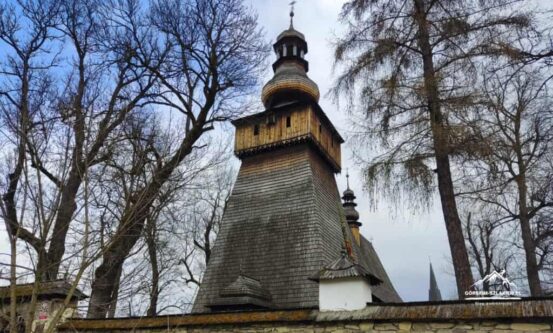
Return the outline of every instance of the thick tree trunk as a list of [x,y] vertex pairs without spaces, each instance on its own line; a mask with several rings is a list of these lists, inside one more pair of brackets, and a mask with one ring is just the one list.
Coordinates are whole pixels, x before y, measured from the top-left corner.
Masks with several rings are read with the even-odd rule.
[[418,42],[422,55],[424,75],[424,85],[427,101],[427,105],[430,116],[431,128],[433,139],[438,181],[438,187],[441,200],[442,210],[446,226],[456,279],[459,299],[464,298],[464,293],[474,284],[462,229],[462,224],[458,213],[456,204],[449,157],[448,140],[447,130],[445,126],[440,104],[438,84],[434,69],[433,54],[428,29],[428,23],[426,19],[426,9],[422,0],[414,0],[415,6],[415,13],[418,25]]
[[[469,290],[473,283],[473,279],[463,234],[461,222],[457,210],[453,188],[453,184],[450,171],[449,159],[447,155],[442,153],[440,157],[436,156],[438,177],[438,184],[442,207],[452,258],[456,279],[459,299],[464,298],[464,292]],[[440,145],[439,142],[435,147]]]
[[10,288],[9,321],[10,333],[17,333],[16,327],[17,319],[17,296],[16,292],[17,278],[16,273],[17,257],[17,249],[16,245],[17,235],[9,235],[10,245]]
[[121,266],[117,273],[116,281],[114,285],[113,292],[111,296],[111,301],[107,315],[108,318],[114,318],[116,313],[118,300],[119,290],[121,279],[122,272],[122,268]]
[[517,183],[519,195],[519,210],[521,230],[521,235],[525,254],[527,277],[531,296],[537,297],[543,295],[543,292],[539,276],[539,269],[536,254],[536,248],[531,228],[526,199],[527,197],[527,191],[525,175],[526,174],[522,173],[517,177]]
[[62,190],[60,204],[58,209],[48,253],[44,258],[43,262],[39,261],[38,266],[42,268],[44,273],[40,276],[42,281],[48,281],[57,279],[58,274],[62,259],[65,252],[65,240],[74,214],[77,208],[76,197],[82,182],[80,174],[86,172],[85,170],[78,170],[78,166],[74,166],[69,175],[69,178]]
[[115,240],[108,247],[104,252],[101,265],[96,269],[94,279],[92,285],[87,317],[90,318],[105,318],[109,310],[117,280],[117,276],[122,267],[127,256],[140,237],[144,227],[145,218],[138,216],[135,220],[132,213],[127,212],[124,217],[114,237]]

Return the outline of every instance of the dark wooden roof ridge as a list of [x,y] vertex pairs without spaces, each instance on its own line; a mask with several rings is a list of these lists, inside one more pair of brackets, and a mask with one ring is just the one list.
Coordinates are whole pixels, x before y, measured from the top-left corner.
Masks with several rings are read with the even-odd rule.
[[243,274],[239,274],[235,280],[221,290],[220,296],[224,297],[239,296],[245,296],[252,297],[265,300],[271,300],[271,296],[268,290],[263,287],[260,281],[256,279]]
[[160,316],[154,317],[136,317],[101,319],[76,319],[70,320],[58,326],[58,330],[104,330],[125,329],[148,328],[205,325],[232,324],[258,323],[277,322],[306,322],[314,320],[315,316],[312,309],[302,309],[298,310],[283,310],[230,312],[200,313]]
[[313,102],[297,101],[281,104],[261,112],[249,115],[232,120],[231,123],[235,125],[247,123],[255,119],[263,118],[265,116],[274,112],[284,111],[295,106],[302,106],[307,104],[313,106],[317,114],[325,125],[330,128],[333,134],[338,138],[340,143],[344,143],[345,142],[343,138],[318,103]]
[[245,156],[254,155],[262,151],[269,151],[283,147],[287,147],[292,145],[306,142],[311,144],[318,148],[317,151],[332,167],[335,173],[341,172],[341,168],[326,151],[317,140],[316,141],[310,132],[309,134],[302,135],[270,143],[236,151],[235,150],[235,155],[240,158]]
[[371,272],[366,268],[352,260],[346,253],[342,253],[340,257],[321,269],[316,275],[311,278],[315,281],[340,279],[345,278],[362,277],[368,280],[371,285],[376,285],[383,282],[376,274]]
[[186,314],[151,317],[135,317],[104,319],[76,319],[70,320],[58,326],[58,330],[130,330],[140,328],[179,327],[180,326],[240,324],[273,323],[277,322],[314,323],[350,321],[400,321],[404,320],[419,321],[482,320],[486,319],[503,320],[510,320],[523,319],[528,322],[533,319],[546,320],[553,320],[553,298],[525,298],[518,300],[495,300],[424,302],[400,303],[369,303],[365,309],[350,311],[321,311],[309,309],[293,310],[226,312],[203,314]]
[[[57,295],[62,296],[66,296],[69,292],[72,286],[70,282],[63,279],[58,279],[39,283],[37,291],[37,295],[40,297]],[[16,293],[17,297],[28,297],[32,295],[34,288],[35,281],[30,283],[16,284]],[[0,299],[10,298],[10,285],[5,286],[0,286]],[[89,297],[81,291],[77,287],[71,297],[82,299]]]

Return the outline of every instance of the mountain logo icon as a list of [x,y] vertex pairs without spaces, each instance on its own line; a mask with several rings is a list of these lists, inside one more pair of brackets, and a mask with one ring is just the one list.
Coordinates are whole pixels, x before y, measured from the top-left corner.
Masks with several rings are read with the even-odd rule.
[[505,276],[506,272],[504,269],[499,272],[495,270],[475,283],[471,286],[471,290],[465,292],[465,296],[470,296],[469,298],[479,299],[498,298],[517,298],[521,296],[521,293],[517,290],[517,286]]
[[505,277],[506,272],[504,269],[499,272],[495,270],[480,280],[474,283],[470,288],[475,288],[482,289],[485,283],[491,286],[498,286],[504,290],[509,291],[516,290],[517,288],[516,284],[512,283],[509,279]]

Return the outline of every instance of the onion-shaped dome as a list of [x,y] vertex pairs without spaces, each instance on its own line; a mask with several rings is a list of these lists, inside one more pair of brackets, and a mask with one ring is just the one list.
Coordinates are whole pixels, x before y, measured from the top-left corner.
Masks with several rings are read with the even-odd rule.
[[280,34],[278,35],[277,40],[280,40],[286,37],[296,37],[301,39],[305,41],[305,35],[300,32],[294,29],[293,26],[290,26],[290,28],[284,31]]
[[348,184],[348,188],[343,192],[343,197],[344,199],[349,198],[355,199],[356,198],[354,194],[353,190],[350,189]]
[[292,62],[287,62],[282,64],[276,69],[274,77],[263,87],[261,99],[263,103],[267,108],[274,103],[283,99],[309,99],[315,102],[319,102],[320,94],[319,89],[316,83],[309,78],[300,64]]
[[359,214],[356,209],[352,206],[344,206],[344,213],[347,221],[350,222],[357,222],[359,218]]
[[353,190],[350,189],[349,184],[349,174],[346,174],[347,180],[347,189],[343,193],[342,200],[343,198],[343,205],[344,213],[346,220],[350,225],[352,224],[358,226],[356,227],[363,225],[358,221],[359,217],[359,212],[354,208],[358,205],[355,202],[356,195],[355,197]]
[[[273,46],[277,59],[273,65],[274,75],[272,79],[263,87],[261,98],[265,107],[269,108],[280,102],[294,101],[298,100],[303,101],[319,102],[320,94],[317,84],[310,79],[307,75],[308,69],[308,63],[304,58],[308,50],[304,35],[293,28],[292,21],[290,27],[279,35],[276,42]],[[293,17],[293,13],[291,13],[291,18]]]

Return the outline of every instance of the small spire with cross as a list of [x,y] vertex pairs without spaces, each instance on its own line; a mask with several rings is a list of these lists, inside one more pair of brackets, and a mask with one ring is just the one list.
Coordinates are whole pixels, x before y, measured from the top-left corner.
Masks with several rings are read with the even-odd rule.
[[346,169],[346,173],[347,185],[347,189],[350,189],[349,182],[349,171],[350,170]]
[[289,3],[290,7],[290,29],[293,29],[293,24],[294,10],[294,6],[296,3],[296,1],[294,0]]

